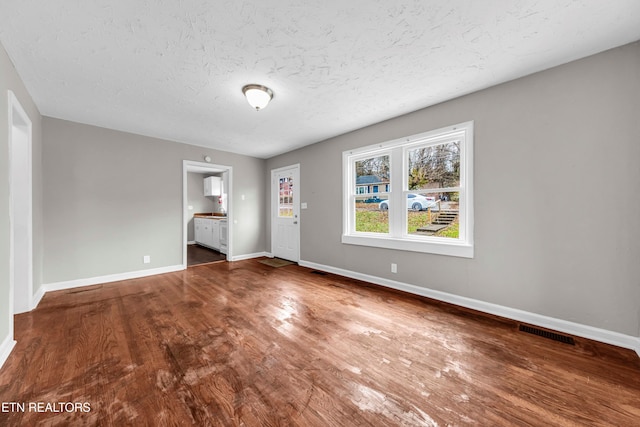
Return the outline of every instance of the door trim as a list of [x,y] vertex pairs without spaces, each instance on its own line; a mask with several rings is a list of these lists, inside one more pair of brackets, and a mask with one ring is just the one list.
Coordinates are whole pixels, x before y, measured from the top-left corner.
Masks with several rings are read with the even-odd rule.
[[[294,212],[298,212],[298,224],[301,224],[300,205],[301,183],[300,172],[300,163],[274,169],[271,170],[270,178],[270,194],[271,238],[271,257],[275,257],[275,242],[276,226],[277,206],[274,202],[277,195],[275,189],[275,175],[279,172],[291,169],[297,169],[298,173],[297,175],[298,179],[297,185],[299,189],[297,198],[294,198]],[[300,258],[300,251],[301,229],[298,225],[297,240],[297,251],[296,262],[299,262]]]
[[[10,251],[9,284],[10,295],[9,300],[10,330],[13,337],[13,318],[14,314],[31,311],[34,307],[33,284],[33,201],[32,196],[33,192],[32,171],[32,123],[26,112],[13,92],[8,90],[8,134],[9,156],[9,192]],[[26,239],[26,260],[21,255],[16,258],[15,249],[16,238]],[[14,134],[14,128],[18,128],[26,134],[26,147],[21,147],[19,151],[16,147],[19,136]],[[17,290],[15,280],[16,268],[20,269],[26,279],[25,286]],[[17,217],[25,221],[26,235],[16,236]],[[26,161],[26,170],[20,170],[13,164],[16,160],[15,156],[23,156],[27,158],[18,159]],[[23,297],[24,303],[21,307],[16,307],[16,295]],[[16,194],[24,195],[24,202],[16,206]],[[16,173],[24,175],[16,182]]]
[[202,162],[183,160],[183,212],[182,217],[183,227],[182,250],[182,265],[183,269],[187,269],[187,244],[189,215],[188,206],[188,196],[187,185],[188,179],[187,172],[205,173],[212,172],[212,173],[227,172],[228,189],[227,202],[227,217],[228,221],[227,228],[228,233],[227,240],[227,249],[226,260],[229,261],[233,259],[233,205],[232,201],[233,187],[233,170],[232,166],[214,164]]

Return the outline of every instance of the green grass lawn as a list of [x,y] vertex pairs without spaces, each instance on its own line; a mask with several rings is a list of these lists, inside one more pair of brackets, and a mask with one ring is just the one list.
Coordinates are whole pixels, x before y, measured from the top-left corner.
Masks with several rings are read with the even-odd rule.
[[458,238],[459,236],[459,224],[457,220],[452,223],[446,228],[436,233],[436,236],[443,237],[454,238]]
[[376,210],[356,210],[356,231],[363,232],[388,233],[389,229],[388,220],[388,211]]
[[[358,210],[356,212],[356,231],[363,232],[388,233],[389,229],[388,220],[388,211],[376,210]],[[422,211],[418,212],[408,211],[408,230],[409,234],[416,233],[417,229],[428,224],[428,213]],[[459,234],[459,223],[456,221],[448,227],[440,231],[435,235],[441,237],[458,238]]]
[[[416,232],[418,228],[425,226],[429,223],[428,217],[428,213],[420,211],[421,212],[408,211],[408,231],[410,235]],[[436,216],[432,214],[432,218]]]

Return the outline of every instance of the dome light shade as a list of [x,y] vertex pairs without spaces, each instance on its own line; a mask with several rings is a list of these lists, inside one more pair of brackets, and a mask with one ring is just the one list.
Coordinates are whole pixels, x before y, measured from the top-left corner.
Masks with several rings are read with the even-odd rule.
[[248,102],[252,107],[258,111],[266,107],[269,103],[273,97],[273,91],[267,87],[261,85],[255,84],[250,84],[243,87],[242,90]]

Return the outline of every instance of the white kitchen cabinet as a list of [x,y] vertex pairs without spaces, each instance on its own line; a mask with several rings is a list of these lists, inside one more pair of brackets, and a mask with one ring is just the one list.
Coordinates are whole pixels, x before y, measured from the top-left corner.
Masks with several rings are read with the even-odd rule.
[[207,246],[215,249],[214,244],[213,230],[215,221],[210,219],[205,219],[204,226],[204,235],[203,244]]
[[196,217],[194,220],[194,234],[195,242],[208,247],[212,247],[213,244],[212,225],[213,220],[206,218],[200,218]]
[[[216,250],[220,251],[221,247],[221,235],[220,237],[221,229],[221,219],[194,217],[194,239],[196,243]],[[226,220],[224,230],[226,236]],[[226,237],[224,240],[226,243]]]
[[214,249],[219,250],[220,248],[220,220],[211,219],[211,224],[211,247]]
[[228,254],[228,245],[227,241],[228,231],[228,223],[227,219],[224,219],[219,221],[220,233],[220,247],[219,251],[224,254]]
[[204,223],[205,219],[196,217],[194,219],[194,239],[196,243],[202,243],[204,239]]
[[216,176],[212,176],[204,179],[204,196],[218,196],[222,195],[222,187],[223,187],[221,178]]

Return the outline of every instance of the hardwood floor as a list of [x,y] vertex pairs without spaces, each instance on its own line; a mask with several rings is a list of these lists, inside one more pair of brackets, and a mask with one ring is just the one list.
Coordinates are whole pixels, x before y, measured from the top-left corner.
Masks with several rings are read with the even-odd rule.
[[226,255],[214,250],[195,244],[187,245],[187,266],[191,266],[205,264],[213,262],[217,262],[226,260]]
[[[36,311],[16,316],[16,346],[0,373],[0,403],[23,402],[26,409],[0,412],[1,426],[131,425],[266,426],[526,426],[638,425],[640,418],[640,360],[634,352],[577,338],[574,346],[518,331],[516,323],[329,274],[321,275],[297,265],[275,268],[250,260],[241,262],[212,264],[179,272],[46,294]],[[90,404],[90,411],[29,412],[29,402]]]

